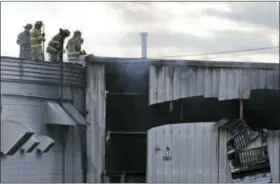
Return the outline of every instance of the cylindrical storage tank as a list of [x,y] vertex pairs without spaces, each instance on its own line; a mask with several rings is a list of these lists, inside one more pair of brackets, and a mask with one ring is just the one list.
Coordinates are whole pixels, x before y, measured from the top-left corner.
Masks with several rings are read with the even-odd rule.
[[[222,129],[219,130],[217,126],[215,126],[215,122],[205,122],[201,123],[189,123],[166,125],[153,128],[148,130],[147,169],[147,183],[154,183],[164,182],[177,183],[231,183],[232,181],[231,174],[227,158],[227,151],[226,144],[230,137],[230,135],[226,130]],[[271,169],[272,179],[273,182],[279,182],[279,133],[273,131],[269,131],[268,137],[268,149]]]

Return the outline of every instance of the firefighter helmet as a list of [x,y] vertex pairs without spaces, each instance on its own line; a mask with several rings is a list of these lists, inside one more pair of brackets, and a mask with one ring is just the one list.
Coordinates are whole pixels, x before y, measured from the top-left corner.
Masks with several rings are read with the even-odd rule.
[[78,30],[74,32],[74,36],[80,36],[81,38],[82,34],[81,31]]

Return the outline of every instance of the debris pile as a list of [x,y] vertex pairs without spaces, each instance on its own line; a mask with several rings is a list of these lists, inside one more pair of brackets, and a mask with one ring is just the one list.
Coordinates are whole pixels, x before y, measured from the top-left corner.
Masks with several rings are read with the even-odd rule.
[[258,182],[263,182],[267,183],[271,182],[270,166],[269,162],[269,158],[267,146],[267,130],[263,129],[254,130],[249,127],[244,120],[236,119],[238,120],[229,120],[223,119],[217,123],[217,126],[225,128],[232,134],[231,138],[227,141],[227,151],[228,159],[232,175],[233,182],[247,182],[251,183]]

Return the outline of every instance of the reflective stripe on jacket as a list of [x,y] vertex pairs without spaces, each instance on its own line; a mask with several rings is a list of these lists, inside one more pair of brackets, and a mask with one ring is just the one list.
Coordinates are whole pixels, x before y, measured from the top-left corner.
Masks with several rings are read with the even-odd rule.
[[67,53],[68,59],[75,59],[79,58],[80,54],[80,50],[76,49],[78,48],[82,47],[81,46],[80,40],[78,38],[74,37],[70,39],[67,44]]
[[47,48],[47,52],[50,53],[58,53],[60,49],[60,42],[61,38],[60,34],[56,34],[58,35],[55,35],[49,43]]
[[34,28],[30,33],[30,38],[31,48],[32,50],[37,48],[40,47],[41,47],[43,39],[41,32],[41,30],[39,29]]

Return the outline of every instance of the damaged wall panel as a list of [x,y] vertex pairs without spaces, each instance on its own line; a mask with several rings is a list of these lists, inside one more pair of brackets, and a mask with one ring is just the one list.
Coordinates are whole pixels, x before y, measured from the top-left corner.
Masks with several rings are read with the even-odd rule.
[[206,98],[217,98],[220,100],[243,99],[249,99],[251,90],[256,89],[278,89],[278,77],[279,73],[277,64],[247,63],[212,62],[201,62],[197,61],[193,62],[182,61],[180,65],[176,61],[172,62],[163,62],[159,64],[152,64],[150,67],[150,74],[149,101],[150,105],[167,101],[171,101],[183,98],[202,96]]
[[[152,182],[156,183],[161,182],[193,182],[207,183],[211,182],[224,183],[232,183],[232,178],[227,157],[227,141],[231,138],[231,134],[224,129],[218,129],[214,122],[205,122],[203,123],[190,123],[171,125],[166,125],[153,128],[148,131],[148,144],[147,153],[148,157],[147,162],[147,182]],[[268,131],[268,152],[271,169],[272,183],[279,183],[279,131]]]
[[236,119],[231,120],[227,120],[223,119],[217,123],[218,127],[226,129],[231,135],[230,139],[228,139],[226,148],[227,152],[227,159],[229,164],[233,182],[257,182],[261,181],[266,183],[272,181],[271,174],[270,161],[267,146],[268,145],[267,140],[268,131],[264,129],[251,129],[244,120]]

